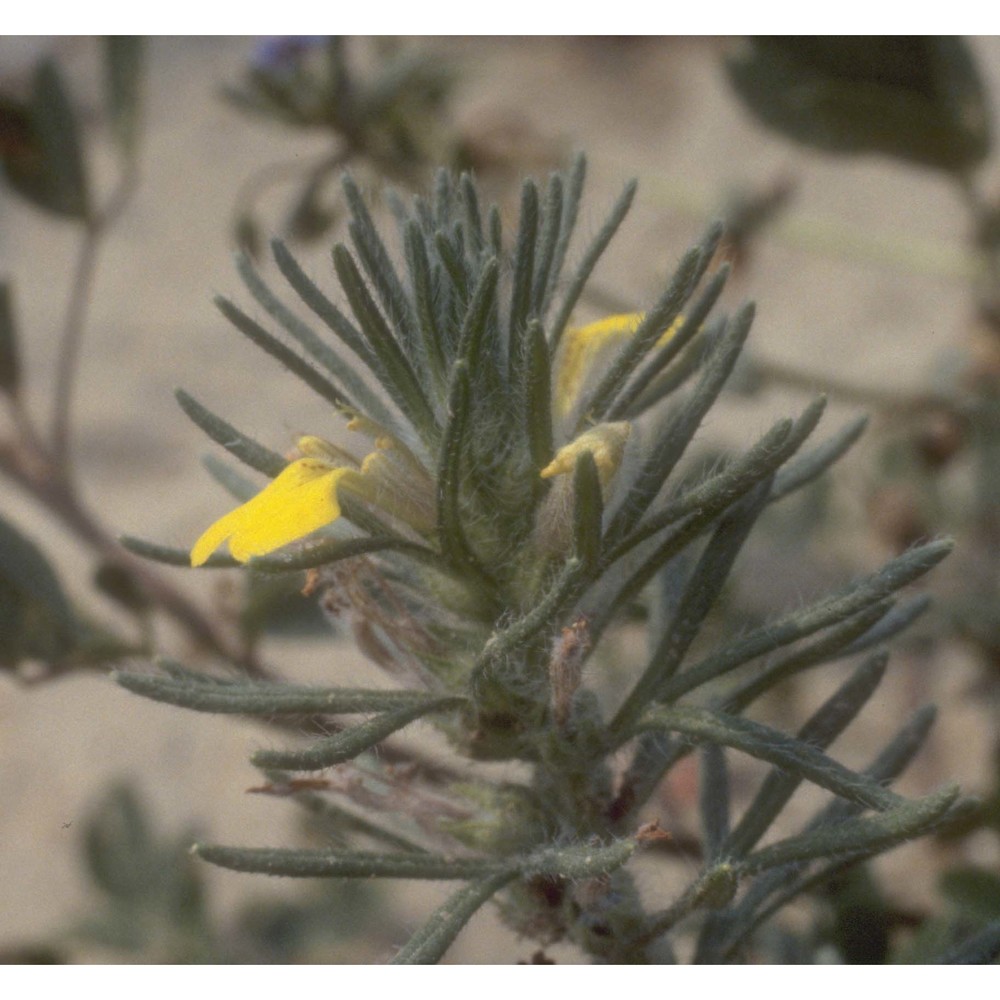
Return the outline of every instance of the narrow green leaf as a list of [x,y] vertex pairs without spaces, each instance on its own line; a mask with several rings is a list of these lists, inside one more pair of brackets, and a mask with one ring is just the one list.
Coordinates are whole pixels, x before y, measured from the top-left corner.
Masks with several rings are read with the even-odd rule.
[[[561,214],[561,222],[551,265],[548,284],[539,314],[542,318],[548,314],[553,297],[560,286],[560,280],[569,244],[576,226],[586,175],[586,158],[582,153],[575,157],[569,172]],[[567,314],[567,319],[572,310],[572,306]],[[559,342],[556,337],[554,343]]]
[[776,478],[772,492],[772,500],[778,500],[813,481],[821,475],[843,455],[858,440],[869,422],[865,416],[851,421],[829,439],[782,470]]
[[[550,328],[551,349],[554,353],[564,333],[573,311],[598,261],[610,243],[630,208],[637,189],[637,182],[633,180],[628,183],[612,208],[608,218],[585,253],[568,285]],[[560,259],[557,247],[557,259]]]
[[[813,715],[797,733],[798,739],[823,751],[836,739],[863,708],[883,678],[889,655],[882,653],[864,662]],[[742,857],[752,849],[766,832],[801,782],[803,776],[786,771],[775,770],[768,775],[729,838],[723,850],[726,857]]]
[[332,383],[313,368],[310,364],[254,321],[231,302],[218,295],[214,301],[217,308],[239,331],[256,345],[270,355],[339,411],[351,410],[350,402]]
[[493,256],[499,259],[502,252],[502,221],[499,209],[496,205],[491,205],[488,215],[488,225],[489,245]]
[[188,417],[212,439],[245,464],[272,478],[278,475],[288,464],[284,456],[256,442],[210,411],[182,389],[178,389],[174,392],[178,402]]
[[664,421],[663,429],[608,528],[608,538],[613,543],[620,541],[638,522],[648,509],[682,456],[707,412],[714,403],[734,366],[753,322],[754,306],[749,303],[739,310],[686,403]]
[[621,349],[612,362],[608,372],[595,388],[583,410],[583,421],[597,423],[609,418],[629,379],[666,330],[673,324],[704,272],[721,236],[721,224],[717,224],[699,247],[689,250],[682,259],[668,287],[657,303],[647,312],[635,333]]
[[884,783],[894,780],[901,774],[923,746],[936,719],[937,709],[933,706],[924,706],[916,711],[913,716],[899,731],[864,772],[873,778]]
[[850,656],[886,642],[907,628],[928,609],[933,600],[925,594],[916,597],[891,609],[883,618],[843,649],[840,655]]
[[477,257],[485,246],[485,240],[478,194],[474,180],[469,173],[463,172],[459,180],[459,189],[462,205],[462,218],[466,239],[466,243],[473,257]]
[[520,872],[526,877],[539,876],[559,877],[569,880],[578,880],[605,875],[625,865],[637,849],[636,839],[623,838],[606,844],[583,844],[579,843],[541,848],[519,859],[510,859],[511,863],[516,863]]
[[416,332],[416,318],[410,298],[406,294],[399,276],[356,183],[349,173],[342,176],[342,184],[353,219],[351,230],[352,239],[359,259],[380,300],[383,309],[398,331],[400,341],[409,360],[418,367],[422,353],[420,341]]
[[439,229],[443,228],[453,219],[454,189],[452,176],[448,168],[441,167],[435,172],[433,188],[433,200],[432,204],[434,225]]
[[521,859],[509,859],[500,870],[471,882],[442,905],[392,960],[394,964],[424,964],[438,961],[474,913],[500,889],[520,874],[528,877],[535,875],[579,879],[598,877],[623,865],[636,849],[635,841],[624,840],[608,845],[571,845],[564,848],[544,849]]
[[714,743],[707,743],[699,749],[699,802],[704,842],[703,857],[710,862],[722,858],[724,846],[730,835],[730,804],[731,798],[728,769],[726,762],[724,748]]
[[676,613],[653,653],[642,675],[619,709],[610,725],[612,732],[620,734],[630,729],[643,710],[658,698],[660,692],[676,672],[728,578],[733,565],[750,531],[766,504],[769,485],[766,481],[734,510],[725,516],[702,553],[685,589]]
[[445,348],[444,334],[438,323],[435,290],[424,236],[418,223],[411,219],[405,223],[404,243],[419,331],[423,342],[423,350],[439,390],[445,386],[448,358]]
[[112,679],[126,689],[153,700],[197,711],[213,713],[274,716],[286,714],[347,714],[383,712],[428,705],[441,701],[438,696],[416,691],[327,688],[243,681],[222,685],[210,678],[191,679],[159,674],[120,671],[112,673]]
[[432,235],[436,227],[433,212],[426,198],[418,195],[413,198],[413,215],[418,221],[422,229],[428,236]]
[[427,444],[434,440],[437,430],[436,418],[420,380],[400,346],[394,334],[377,308],[353,259],[346,247],[339,243],[333,249],[333,259],[338,278],[371,349],[377,357],[382,369],[391,383],[390,396],[412,422]]
[[894,559],[870,576],[814,603],[754,630],[734,643],[715,652],[677,676],[660,694],[664,701],[672,701],[742,664],[846,620],[874,604],[883,600],[929,571],[951,551],[953,543],[948,540],[937,540],[913,549]]
[[269,848],[242,848],[199,843],[194,845],[193,852],[209,863],[231,870],[277,876],[301,878],[395,878],[429,880],[461,880],[478,877],[496,872],[498,862],[472,858],[452,858],[417,852],[385,854],[375,852]]
[[[191,568],[191,557],[190,550],[168,546],[125,535],[118,539],[123,547],[134,554],[146,559],[168,565]],[[200,568],[208,569],[223,568],[236,568],[242,565],[230,556],[215,552]]]
[[541,214],[531,298],[531,315],[541,318],[544,314],[544,306],[549,296],[550,280],[560,233],[565,195],[562,178],[559,174],[552,174],[549,179]]
[[[790,901],[813,886],[822,884],[846,864],[854,863],[858,858],[853,855],[846,859],[841,858],[808,874],[809,861],[798,861],[768,869],[753,880],[737,906],[706,924],[698,945],[696,962],[717,963],[732,952],[753,930]],[[872,779],[885,784],[899,776],[924,743],[936,715],[933,707],[925,707],[917,712],[900,730],[876,759],[863,773]],[[816,814],[805,828],[805,832],[831,827],[859,813],[863,807],[843,799],[835,799]],[[870,853],[878,853],[877,845]]]
[[354,412],[360,412],[383,426],[391,433],[406,440],[406,430],[354,368],[285,305],[277,297],[261,278],[247,255],[241,253],[236,256],[237,269],[243,281],[259,305],[291,336],[295,339],[310,356],[327,370],[344,387],[344,403]]
[[606,568],[658,532],[672,525],[677,524],[640,564],[624,577],[618,589],[595,617],[592,625],[594,636],[603,633],[620,609],[636,598],[657,573],[708,529],[725,512],[774,471],[801,444],[800,431],[804,430],[808,409],[799,422],[780,421],[746,453],[735,460],[720,473],[685,492],[654,513],[620,544],[605,554],[602,565]]
[[125,157],[134,157],[137,148],[141,119],[142,88],[145,75],[144,40],[138,36],[115,35],[104,38],[104,70],[106,99],[114,138]]
[[471,882],[458,891],[437,909],[428,920],[393,957],[390,964],[407,965],[434,964],[438,962],[474,914],[502,888],[516,877],[516,871],[500,871]]
[[252,558],[247,565],[251,570],[264,573],[281,573],[296,572],[324,566],[343,560],[374,552],[391,550],[405,553],[423,561],[436,565],[441,561],[436,553],[422,545],[388,534],[382,534],[377,536],[352,538],[326,538],[313,542],[308,542],[286,555],[275,555]]
[[813,830],[808,833],[777,842],[749,855],[740,867],[749,875],[775,866],[842,855],[865,856],[882,851],[928,832],[938,824],[958,798],[960,789],[952,784],[935,793],[914,801],[901,800],[875,815],[866,815],[832,826]]
[[447,419],[441,449],[437,481],[437,522],[441,548],[445,558],[459,566],[467,565],[478,566],[478,560],[470,545],[462,523],[462,482],[465,439],[469,421],[470,390],[468,367],[466,361],[457,361],[453,367]]
[[719,472],[670,500],[660,509],[651,514],[608,555],[608,562],[617,559],[648,538],[672,524],[688,518],[682,529],[685,538],[695,538],[698,532],[765,478],[774,473],[802,444],[816,426],[825,406],[825,399],[821,398],[813,402],[794,423],[786,419],[778,422],[745,452],[734,459]]
[[465,703],[465,699],[456,697],[440,697],[428,701],[383,713],[363,723],[324,738],[313,741],[310,746],[300,750],[259,750],[250,758],[255,766],[297,771],[304,770],[319,770],[356,757],[415,720],[429,714],[451,710]]
[[192,683],[211,683],[218,686],[225,686],[236,685],[242,682],[242,677],[231,675],[208,674],[203,670],[189,668],[180,662],[168,657],[157,657],[153,663],[166,675],[176,680]]
[[459,340],[457,356],[460,361],[467,362],[474,373],[482,363],[483,347],[491,315],[495,307],[499,267],[496,258],[491,258],[482,266],[477,284],[463,318]]
[[247,501],[260,492],[260,485],[252,481],[240,473],[237,469],[223,461],[213,454],[208,454],[201,457],[202,464],[209,473],[229,494],[242,503]]
[[685,310],[680,327],[669,341],[652,354],[643,370],[638,372],[623,389],[609,411],[607,419],[612,420],[635,418],[652,404],[654,397],[650,396],[640,405],[635,405],[650,385],[699,334],[708,315],[722,293],[730,272],[729,264],[724,264],[712,277],[693,306]]
[[528,354],[526,341],[527,325],[531,315],[531,299],[538,225],[538,190],[534,182],[528,178],[522,185],[518,233],[513,255],[513,276],[510,307],[508,321],[508,368],[510,384],[519,386],[523,381],[523,370]]
[[850,801],[881,811],[892,809],[902,801],[900,797],[869,778],[851,771],[813,747],[770,727],[744,718],[688,706],[676,706],[669,708],[660,707],[648,710],[639,720],[632,733],[659,730],[679,733],[695,740],[712,742],[733,748],[795,774]]
[[729,318],[723,314],[706,322],[697,336],[693,336],[686,349],[655,377],[650,384],[627,409],[630,418],[643,414],[686,385],[706,364],[714,355],[730,324]]
[[326,297],[318,287],[306,274],[282,241],[275,238],[270,245],[276,263],[282,274],[309,309],[371,370],[376,371],[377,360],[360,332],[338,307]]
[[551,462],[554,453],[552,412],[550,359],[547,340],[541,324],[537,319],[529,323],[527,334],[529,357],[526,369],[526,404],[525,409],[526,431],[533,470],[536,475]]
[[765,692],[772,689],[775,685],[805,669],[852,655],[852,642],[859,636],[869,634],[873,627],[888,615],[892,607],[891,601],[885,600],[877,603],[829,629],[816,640],[768,664],[754,677],[738,686],[721,699],[721,706],[725,711],[739,713]]
[[718,909],[726,905],[733,897],[738,886],[739,869],[725,860],[705,868],[675,903],[666,909],[649,917],[646,928],[639,939],[639,943],[647,944],[671,929],[685,917],[700,909]]
[[434,232],[433,245],[445,273],[450,280],[453,299],[460,308],[465,308],[469,300],[470,288],[470,277],[462,247],[455,244],[461,239],[461,227],[453,229],[454,243],[447,233],[441,230]]

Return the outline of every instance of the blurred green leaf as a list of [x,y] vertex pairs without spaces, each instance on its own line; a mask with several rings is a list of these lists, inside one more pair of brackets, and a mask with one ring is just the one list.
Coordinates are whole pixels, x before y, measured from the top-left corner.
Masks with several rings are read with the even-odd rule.
[[0,517],[0,575],[8,580],[27,596],[44,604],[57,620],[59,624],[67,630],[72,630],[74,623],[74,617],[55,573],[41,551],[36,544]]
[[141,122],[141,91],[144,74],[144,40],[138,36],[109,36],[104,39],[104,61],[106,98],[114,137],[122,152],[129,157],[135,154]]
[[953,173],[966,170],[981,162],[991,149],[990,114],[982,83],[969,48],[962,39],[953,37],[915,36],[804,37],[787,36],[750,38],[726,61],[729,80],[752,113],[767,126],[800,143],[839,153],[875,152]]
[[951,869],[943,875],[940,883],[942,892],[967,918],[977,918],[986,921],[1000,919],[1000,874],[985,868],[974,866]]
[[134,791],[128,785],[119,785],[112,788],[94,807],[85,830],[83,842],[87,868],[94,882],[107,894],[121,900],[134,900],[141,897],[159,876],[159,866],[146,817]]
[[249,257],[255,261],[259,261],[261,254],[261,239],[260,228],[257,221],[250,212],[246,211],[241,214],[233,221],[232,238],[238,249],[242,250]]
[[35,74],[30,102],[23,108],[26,130],[16,148],[4,151],[3,162],[7,180],[15,190],[41,208],[58,215],[85,221],[89,213],[89,198],[85,166],[77,119],[63,78],[53,62],[46,60],[39,64]]
[[0,626],[0,666],[14,666],[24,657],[53,658],[72,648],[77,622],[57,576],[39,547],[2,518],[0,518]]
[[0,390],[14,395],[17,391],[20,383],[20,366],[16,324],[13,307],[10,284],[7,280],[0,279]]
[[88,875],[103,896],[102,906],[92,907],[86,918],[75,925],[75,935],[113,948],[146,953],[148,957],[177,962],[205,960],[213,953],[214,943],[207,927],[203,886],[189,850],[192,837],[188,832],[171,841],[158,838],[147,809],[134,788],[125,782],[112,785],[92,807],[83,832],[82,845]]
[[285,229],[290,237],[303,243],[316,240],[322,237],[338,223],[342,214],[339,206],[331,200],[323,198],[323,182],[328,174],[325,173],[311,179],[295,197],[292,202],[285,221]]

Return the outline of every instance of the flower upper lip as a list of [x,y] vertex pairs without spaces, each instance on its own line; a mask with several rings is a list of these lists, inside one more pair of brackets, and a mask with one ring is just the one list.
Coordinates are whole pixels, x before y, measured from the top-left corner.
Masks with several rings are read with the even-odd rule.
[[358,474],[346,466],[336,466],[315,457],[305,457],[292,462],[256,496],[212,524],[198,539],[191,550],[191,566],[201,566],[220,545],[227,543],[233,557],[242,563],[253,557],[267,554],[304,537],[336,520],[341,513],[336,484],[346,476]]

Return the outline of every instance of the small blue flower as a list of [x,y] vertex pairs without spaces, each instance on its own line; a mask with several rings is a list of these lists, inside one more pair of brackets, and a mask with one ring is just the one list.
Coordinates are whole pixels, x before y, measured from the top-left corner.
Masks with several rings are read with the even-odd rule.
[[262,39],[255,48],[251,60],[252,67],[260,71],[269,72],[281,72],[293,70],[305,54],[326,44],[330,36],[269,36]]

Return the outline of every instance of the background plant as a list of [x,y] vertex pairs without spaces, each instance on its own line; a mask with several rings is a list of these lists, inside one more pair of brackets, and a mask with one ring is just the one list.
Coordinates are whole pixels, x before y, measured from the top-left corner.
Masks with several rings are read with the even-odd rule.
[[[930,170],[955,192],[968,217],[967,275],[970,303],[968,329],[951,333],[955,344],[938,358],[922,392],[901,393],[847,382],[832,387],[834,395],[855,399],[877,412],[880,477],[867,501],[874,528],[891,547],[901,551],[939,524],[958,537],[959,582],[946,607],[954,631],[975,650],[983,672],[983,694],[996,701],[998,562],[998,381],[997,279],[1000,244],[996,223],[998,206],[989,175],[993,150],[993,110],[981,71],[968,44],[960,38],[752,39],[726,62],[730,81],[753,115],[788,139],[836,154],[882,154]],[[942,879],[942,892],[951,899],[977,881],[981,901],[967,906],[972,913],[998,905],[992,870],[962,868]],[[981,807],[947,836],[953,840],[981,829],[998,832],[997,773]],[[809,385],[809,373],[761,364],[751,380]]]
[[[729,595],[723,595],[726,599],[725,603],[718,606],[718,613],[722,615],[729,615],[728,602]],[[627,50],[624,46],[617,50],[619,56],[623,57],[627,56]],[[634,605],[629,609],[636,614],[640,614],[640,608],[636,605]],[[683,835],[675,832],[675,836],[683,836]],[[48,538],[44,535],[39,535],[40,538]],[[780,517],[776,520],[780,523],[781,519]],[[76,587],[77,591],[79,592],[79,587]],[[52,545],[51,541],[47,544]],[[279,439],[282,435],[278,435]],[[221,619],[217,619],[217,621],[221,621]],[[592,55],[594,50],[593,49],[591,53]],[[739,570],[738,565],[736,570]]]

